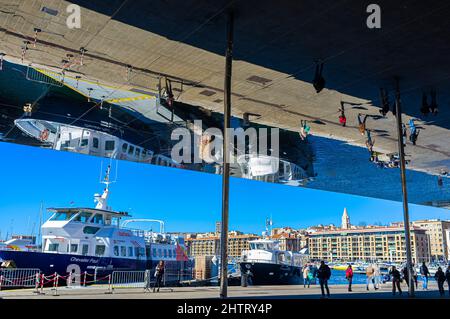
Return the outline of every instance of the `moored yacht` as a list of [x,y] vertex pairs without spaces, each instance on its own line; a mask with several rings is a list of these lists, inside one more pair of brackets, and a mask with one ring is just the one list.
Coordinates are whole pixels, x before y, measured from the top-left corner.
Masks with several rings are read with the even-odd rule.
[[242,252],[241,261],[239,262],[241,274],[246,274],[253,285],[271,285],[294,284],[300,284],[302,281],[302,266],[304,258],[301,254],[290,251],[284,251],[279,249],[279,241],[268,239],[257,239],[249,242],[250,249]]

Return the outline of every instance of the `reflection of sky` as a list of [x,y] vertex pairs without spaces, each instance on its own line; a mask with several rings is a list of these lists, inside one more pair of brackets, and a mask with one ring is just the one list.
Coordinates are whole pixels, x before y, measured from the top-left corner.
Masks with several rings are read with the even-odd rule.
[[[316,159],[314,163],[314,167],[315,171],[318,175],[315,181],[308,183],[308,187],[327,190],[335,192],[343,192],[392,200],[402,201],[400,169],[381,169],[369,161],[369,155],[367,149],[360,147],[352,146],[340,141],[310,135],[309,140],[312,144],[316,154]],[[407,170],[407,179],[408,201],[413,203],[420,204],[429,201],[450,200],[450,178],[443,178],[443,186],[439,187],[437,181],[437,176],[431,175],[421,172]]]
[[[10,229],[13,220],[13,233],[31,233],[34,223],[38,223],[39,207],[42,200],[45,207],[68,207],[73,200],[75,206],[84,207],[94,207],[93,194],[101,191],[103,186],[99,184],[100,166],[102,159],[93,157],[66,152],[53,151],[7,143],[0,143],[0,166],[2,170],[0,177],[0,229],[2,239]],[[319,224],[340,223],[343,208],[347,207],[352,223],[356,225],[362,223],[387,223],[402,220],[402,203],[296,187],[232,178],[230,188],[230,229],[260,234],[263,229],[266,217],[273,217],[275,227],[290,226],[298,228]],[[221,176],[196,172],[121,161],[118,169],[119,181],[111,186],[111,197],[109,203],[114,210],[130,212],[133,217],[163,219],[166,223],[166,231],[202,232],[214,231],[214,222],[221,219]],[[449,210],[410,204],[411,219],[436,218],[449,219]],[[380,188],[388,186],[380,183]],[[108,161],[104,160],[103,169]],[[34,234],[38,233],[35,225]]]

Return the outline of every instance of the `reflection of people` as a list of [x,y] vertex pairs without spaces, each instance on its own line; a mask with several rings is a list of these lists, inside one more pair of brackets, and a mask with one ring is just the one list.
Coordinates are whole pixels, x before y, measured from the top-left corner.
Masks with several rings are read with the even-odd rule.
[[303,280],[304,288],[306,288],[306,284],[308,285],[308,289],[310,286],[310,280],[309,278],[310,274],[310,270],[309,265],[305,265],[303,269]]
[[361,135],[364,135],[366,131],[366,122],[368,115],[366,114],[362,120],[361,117],[362,114],[358,114],[358,118],[357,116],[358,122],[358,128]]

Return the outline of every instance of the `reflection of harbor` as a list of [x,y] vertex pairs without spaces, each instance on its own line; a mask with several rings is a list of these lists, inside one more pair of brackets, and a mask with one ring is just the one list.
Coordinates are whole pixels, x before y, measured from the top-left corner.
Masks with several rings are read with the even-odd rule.
[[[178,141],[171,141],[171,133],[176,128],[188,128],[196,139],[194,121],[201,121],[201,130],[223,127],[223,115],[220,113],[170,100],[163,88],[150,92],[134,88],[130,89],[113,88],[99,83],[93,83],[76,74],[69,72],[61,73],[57,70],[45,70],[40,67],[5,61],[3,71],[0,75],[0,84],[3,92],[0,104],[0,139],[6,141],[77,153],[166,166],[178,167],[221,174],[221,160],[214,164],[207,163],[175,162],[171,157],[171,150]],[[231,164],[232,176],[299,186],[303,185],[314,175],[311,150],[306,142],[300,140],[297,133],[280,130],[280,157],[267,155],[246,157],[245,153],[236,152],[235,156],[240,157],[239,163]],[[232,128],[264,128],[266,133],[271,128],[251,123],[244,115],[244,119],[232,117]],[[192,142],[191,154],[195,154],[197,145]]]

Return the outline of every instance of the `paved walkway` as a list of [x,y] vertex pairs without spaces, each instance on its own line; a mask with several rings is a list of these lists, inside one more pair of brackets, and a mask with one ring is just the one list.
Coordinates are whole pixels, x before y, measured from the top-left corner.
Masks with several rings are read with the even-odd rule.
[[[154,293],[150,292],[144,293],[142,288],[129,288],[115,289],[113,294],[106,294],[108,286],[96,286],[94,287],[86,287],[70,288],[64,287],[58,288],[58,296],[54,296],[54,292],[49,288],[44,290],[45,295],[36,294],[33,289],[29,289],[5,291],[0,291],[0,298],[9,299],[109,299],[199,299],[218,298],[219,294],[219,287],[176,287],[172,290],[168,288],[164,288],[158,293]],[[311,286],[311,288],[303,288],[303,286],[252,286],[250,287],[228,287],[228,294],[230,298],[256,299],[316,299],[320,298],[320,287],[316,286]],[[347,292],[346,286],[342,285],[330,286],[331,296],[332,299],[379,299],[406,298],[408,297],[406,284],[401,287],[404,291],[402,296],[398,296],[393,297],[391,291],[391,283],[383,284],[380,289],[376,291],[371,287],[371,291],[367,291],[365,285],[355,285],[352,292]],[[435,282],[430,282],[430,290],[426,291],[422,291],[420,287],[416,293],[416,298],[440,298]],[[446,294],[445,298],[449,298],[448,289],[446,285]]]

